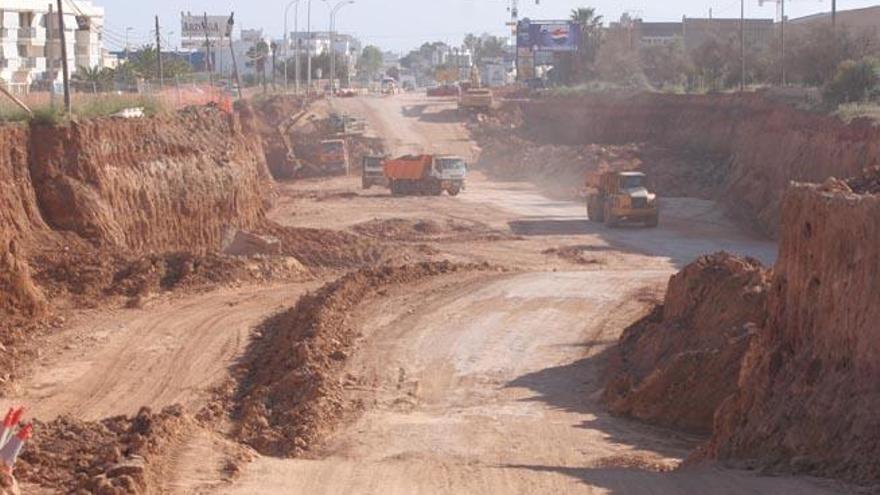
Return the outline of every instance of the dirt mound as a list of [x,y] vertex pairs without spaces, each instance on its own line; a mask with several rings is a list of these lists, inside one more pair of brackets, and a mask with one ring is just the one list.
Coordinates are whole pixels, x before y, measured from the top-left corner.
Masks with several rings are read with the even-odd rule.
[[476,222],[448,219],[441,221],[436,220],[392,218],[393,219],[376,219],[353,226],[353,230],[359,234],[378,239],[416,242],[435,241],[461,241],[494,240],[508,239],[513,237],[511,234],[494,230],[486,225]]
[[216,287],[287,279],[306,275],[306,271],[296,259],[282,256],[263,256],[241,257],[214,253],[200,254],[177,252],[136,256],[117,250],[46,250],[34,258],[33,266],[38,267],[33,277],[58,306],[63,300],[75,307],[94,307],[113,302],[115,298],[125,298],[130,305],[138,305],[144,298],[165,292],[182,290],[197,291],[212,289]]
[[155,492],[161,480],[157,472],[159,468],[151,463],[154,459],[167,454],[169,444],[184,434],[185,429],[192,423],[179,406],[173,406],[155,414],[145,407],[134,417],[115,417],[96,422],[85,422],[63,416],[48,423],[35,421],[34,436],[24,450],[16,467],[16,475],[20,481],[35,484],[54,491],[72,493],[131,494]]
[[635,417],[648,422],[698,433],[711,433],[715,409],[726,398],[736,391],[740,365],[756,326],[762,324],[766,314],[766,301],[769,284],[767,271],[755,260],[743,259],[723,252],[699,258],[670,279],[664,303],[625,331],[611,361],[611,378],[603,395],[612,412]]
[[349,274],[300,299],[295,307],[272,318],[263,324],[248,352],[241,369],[241,389],[238,397],[237,436],[263,454],[281,456],[296,456],[309,449],[332,428],[347,406],[342,403],[342,372],[344,363],[354,350],[359,333],[350,320],[352,310],[358,305],[394,285],[410,283],[432,276],[485,268],[481,265],[462,265],[444,262],[359,270]]
[[695,459],[708,457],[775,471],[803,472],[869,483],[880,481],[880,395],[877,388],[880,381],[880,286],[880,196],[825,191],[822,187],[801,185],[791,188],[786,194],[782,211],[784,228],[769,298],[767,321],[745,355],[737,393],[722,404],[717,414],[713,439]]
[[308,267],[314,267],[344,269],[360,268],[365,266],[376,265],[396,257],[400,253],[400,249],[354,234],[336,230],[289,227],[267,222],[258,230],[280,240],[280,254],[295,257]]

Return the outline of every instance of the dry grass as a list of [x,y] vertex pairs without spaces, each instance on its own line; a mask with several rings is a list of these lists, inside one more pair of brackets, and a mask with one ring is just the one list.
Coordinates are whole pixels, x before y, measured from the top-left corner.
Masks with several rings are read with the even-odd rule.
[[861,102],[857,103],[849,103],[840,105],[834,114],[846,122],[850,122],[855,119],[860,118],[866,118],[874,121],[874,125],[880,124],[880,104],[873,102]]
[[[112,115],[126,108],[142,107],[147,115],[151,115],[165,111],[167,107],[161,99],[152,96],[135,94],[102,94],[98,95],[78,95],[72,98],[72,116],[76,118],[89,118]],[[50,123],[56,123],[64,120],[63,103],[63,98],[57,97],[53,103],[47,94],[32,94],[24,99],[26,104],[30,107],[34,114],[33,120]],[[9,100],[2,100],[0,104],[0,122],[17,122],[30,120],[28,114]]]

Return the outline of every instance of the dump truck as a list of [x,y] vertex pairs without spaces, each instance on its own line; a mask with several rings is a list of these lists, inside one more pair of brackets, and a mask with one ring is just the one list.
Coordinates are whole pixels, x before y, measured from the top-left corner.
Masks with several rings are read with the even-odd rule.
[[588,193],[586,202],[587,206],[587,215],[591,221],[602,222],[607,226],[612,227],[625,221],[636,222],[642,222],[650,227],[657,227],[659,219],[659,211],[656,195],[648,190],[647,177],[644,173],[635,171],[625,172],[606,172],[589,176],[587,186],[593,190]]
[[349,170],[349,165],[347,148],[345,140],[341,139],[333,139],[321,141],[320,146],[320,162],[324,173],[335,174],[348,174]]
[[363,157],[362,164],[362,189],[368,189],[375,185],[378,186],[388,186],[388,181],[385,176],[384,169],[385,156],[376,156],[368,155]]
[[439,195],[446,191],[452,196],[456,196],[464,189],[467,166],[462,158],[449,155],[436,156],[432,155],[406,155],[398,158],[384,161],[384,174],[392,194],[397,196],[404,195]]

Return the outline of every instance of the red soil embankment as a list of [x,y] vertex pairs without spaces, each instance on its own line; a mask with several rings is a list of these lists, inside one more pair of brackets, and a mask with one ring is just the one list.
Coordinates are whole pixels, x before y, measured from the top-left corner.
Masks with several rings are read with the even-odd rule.
[[625,331],[611,361],[612,377],[603,395],[612,412],[638,418],[647,422],[701,434],[711,434],[715,411],[719,404],[736,391],[740,365],[754,331],[765,319],[768,282],[768,274],[758,261],[737,257],[723,252],[699,258],[670,279],[663,305]]
[[768,304],[768,320],[744,358],[738,391],[721,406],[716,416],[714,436],[705,453],[712,458],[741,461],[783,471],[806,472],[864,482],[880,481],[880,359],[880,202],[880,195],[855,195],[839,184],[830,187],[798,185],[786,192],[782,213],[783,225],[779,259],[775,267]]
[[691,463],[710,458],[761,470],[815,474],[862,483],[878,483],[880,475],[880,326],[880,195],[857,193],[874,190],[879,173],[849,182],[857,192],[841,181],[829,180],[823,185],[793,185],[784,195],[782,211],[783,226],[779,256],[769,278],[759,265],[726,255],[714,255],[697,261],[672,278],[664,304],[654,315],[628,329],[622,337],[605,396],[613,410],[656,423],[692,431],[707,431],[713,409],[712,439],[689,459]]
[[[38,315],[44,306],[41,290],[34,284],[31,273],[52,261],[52,253],[66,255],[106,249],[134,253],[179,250],[198,253],[218,249],[227,228],[251,228],[264,220],[265,193],[270,177],[262,154],[260,138],[245,128],[239,118],[209,107],[188,109],[173,115],[139,119],[102,118],[59,126],[0,126],[0,265],[0,315]],[[39,267],[29,266],[29,259],[46,252]]]
[[58,128],[35,126],[32,131],[31,175],[40,208],[47,223],[57,230],[71,231],[97,245],[119,246],[135,250],[155,249],[196,251],[217,248],[227,227],[250,228],[261,219],[264,212],[263,189],[270,176],[261,155],[260,141],[255,135],[244,133],[237,118],[206,107],[194,107],[171,116],[142,119],[97,119]]
[[28,127],[13,126],[0,129],[0,298],[0,312],[27,317],[41,314],[45,308],[45,300],[33,283],[23,250],[24,245],[34,241],[38,234],[48,231],[39,211],[30,179],[28,145],[30,133]]
[[[707,157],[701,165],[698,160],[686,160],[696,164],[696,169],[687,175],[697,178],[701,176],[716,177],[720,183],[715,199],[721,200],[730,215],[773,237],[779,236],[779,209],[783,192],[791,181],[821,182],[830,176],[849,177],[878,162],[880,155],[880,130],[869,122],[857,120],[847,124],[834,117],[803,111],[757,94],[739,95],[671,95],[646,93],[631,95],[598,94],[573,97],[546,98],[510,104],[521,106],[522,118],[521,134],[534,143],[566,145],[648,143],[692,155],[696,153]],[[718,156],[727,157],[720,166]]]

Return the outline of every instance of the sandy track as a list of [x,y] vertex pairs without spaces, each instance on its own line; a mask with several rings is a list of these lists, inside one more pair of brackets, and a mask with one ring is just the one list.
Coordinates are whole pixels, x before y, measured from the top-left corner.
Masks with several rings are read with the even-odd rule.
[[717,470],[664,474],[656,470],[675,466],[694,444],[694,439],[610,417],[598,400],[605,352],[615,341],[621,327],[646,308],[642,288],[665,281],[666,271],[529,273],[421,285],[416,292],[400,291],[376,307],[363,308],[366,341],[349,368],[364,384],[351,390],[351,398],[368,404],[366,413],[330,439],[316,460],[280,460],[262,457],[249,467],[244,478],[226,493],[410,494],[415,493],[632,493],[813,493],[818,487],[788,479],[756,477],[747,473]]
[[294,303],[304,289],[302,283],[284,286],[225,290],[163,302],[137,310],[122,310],[83,317],[81,322],[48,344],[47,358],[39,363],[31,376],[20,385],[21,394],[3,402],[29,404],[32,416],[47,420],[62,414],[70,414],[81,419],[94,420],[114,415],[135,413],[143,406],[159,408],[179,402],[194,410],[207,399],[211,387],[228,375],[227,368],[243,349],[252,328],[275,310]]

